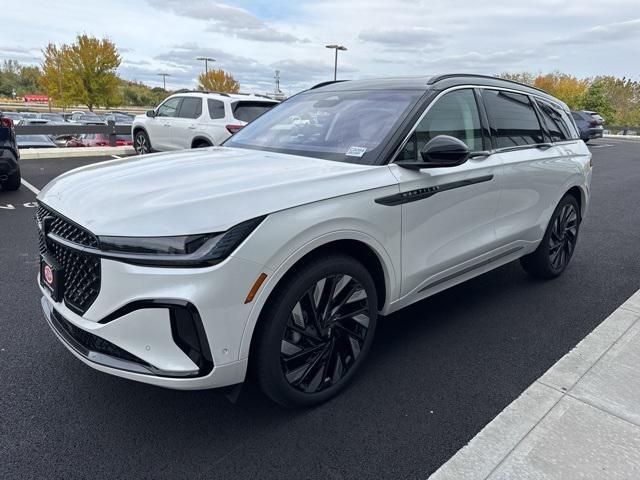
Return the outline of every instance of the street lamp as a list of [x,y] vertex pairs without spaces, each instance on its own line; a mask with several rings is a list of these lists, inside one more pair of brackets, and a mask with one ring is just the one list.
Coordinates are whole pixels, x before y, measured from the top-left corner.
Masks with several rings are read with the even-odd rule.
[[205,65],[205,75],[209,74],[208,73],[208,61],[215,62],[215,59],[210,57],[197,57],[196,60],[204,61]]
[[348,50],[345,46],[334,44],[330,44],[332,45],[326,45],[326,48],[335,50],[334,72],[334,81],[338,80],[337,79],[337,64],[338,52],[339,50],[344,51]]
[[171,75],[167,73],[159,73],[156,75],[164,77],[163,78],[163,90],[167,91],[166,90],[166,77]]

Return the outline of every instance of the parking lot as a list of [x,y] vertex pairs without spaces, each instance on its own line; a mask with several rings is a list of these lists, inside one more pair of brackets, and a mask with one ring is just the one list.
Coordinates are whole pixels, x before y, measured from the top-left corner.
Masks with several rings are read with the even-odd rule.
[[214,391],[181,392],[165,390],[102,374],[83,365],[58,342],[42,317],[37,286],[38,248],[34,218],[35,193],[53,178],[73,168],[112,157],[38,160],[24,160],[21,168],[26,185],[17,192],[0,192],[0,289],[4,303],[0,304],[0,476],[15,478],[121,478],[427,478],[535,380],[640,287],[640,141],[603,139],[590,143],[595,163],[590,210],[582,225],[576,253],[565,275],[551,282],[533,280],[514,262],[381,320],[372,351],[358,378],[344,393],[327,404],[311,410],[288,411],[275,406],[249,386],[236,405]]

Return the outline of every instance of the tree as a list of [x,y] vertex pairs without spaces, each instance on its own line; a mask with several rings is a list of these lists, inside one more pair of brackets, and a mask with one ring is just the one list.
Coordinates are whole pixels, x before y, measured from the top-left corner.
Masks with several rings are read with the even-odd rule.
[[42,67],[42,84],[52,98],[56,99],[64,105],[71,103],[79,103],[86,104],[91,111],[96,106],[104,106],[117,105],[122,101],[118,90],[119,80],[116,71],[121,61],[115,44],[106,38],[100,39],[86,35],[78,35],[74,44],[57,46],[50,44],[43,50],[44,60]]
[[594,83],[597,82],[602,86],[603,95],[610,104],[612,108],[613,112],[610,118],[603,114],[607,124],[611,125],[626,126],[640,126],[640,82],[625,78],[619,78],[611,76],[602,76],[595,79]]
[[216,69],[214,70],[210,70],[205,74],[201,74],[198,78],[199,83],[198,88],[200,90],[215,91],[225,93],[239,93],[240,85],[232,76],[221,69]]
[[607,97],[604,83],[600,80],[597,79],[590,84],[582,99],[581,106],[582,109],[597,112],[604,117],[606,121],[610,121],[614,115],[615,111],[611,102]]
[[579,109],[582,102],[582,98],[586,91],[590,82],[586,79],[578,79],[570,75],[559,72],[554,72],[544,75],[539,75],[534,81],[534,86],[543,90],[565,102],[571,109]]
[[531,72],[503,72],[497,75],[497,77],[500,78],[517,82],[528,85],[533,85],[536,78],[535,74]]

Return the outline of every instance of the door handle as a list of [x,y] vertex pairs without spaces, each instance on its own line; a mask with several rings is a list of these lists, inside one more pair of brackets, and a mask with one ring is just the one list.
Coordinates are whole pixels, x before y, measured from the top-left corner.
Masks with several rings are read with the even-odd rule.
[[163,125],[166,127],[170,127],[172,125],[169,123],[164,123]]
[[188,129],[194,130],[196,129],[196,125],[190,125],[189,124]]

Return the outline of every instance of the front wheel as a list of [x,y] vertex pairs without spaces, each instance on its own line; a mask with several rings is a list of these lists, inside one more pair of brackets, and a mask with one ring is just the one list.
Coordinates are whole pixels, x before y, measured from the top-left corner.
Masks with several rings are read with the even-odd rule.
[[351,257],[336,254],[317,258],[296,268],[277,289],[265,310],[257,331],[254,365],[258,381],[263,391],[275,402],[288,407],[316,405],[330,399],[345,387],[360,367],[372,343],[377,319],[377,299],[375,285],[367,269],[359,262]]
[[143,155],[149,153],[151,150],[151,145],[147,134],[143,130],[139,130],[141,131],[136,132],[134,139],[134,149],[138,155]]
[[559,276],[566,268],[573,254],[577,241],[579,231],[580,219],[579,206],[577,200],[571,195],[567,194],[561,200],[557,206],[550,220],[541,243],[533,253],[521,258],[521,264],[526,272],[536,277],[543,278],[553,278]]

